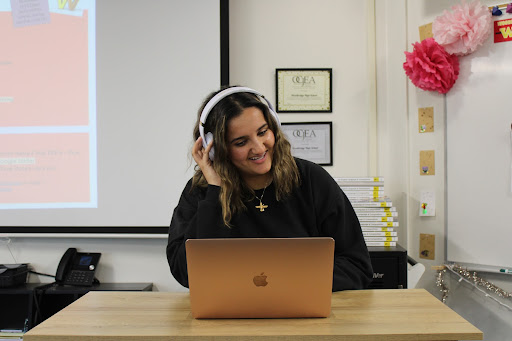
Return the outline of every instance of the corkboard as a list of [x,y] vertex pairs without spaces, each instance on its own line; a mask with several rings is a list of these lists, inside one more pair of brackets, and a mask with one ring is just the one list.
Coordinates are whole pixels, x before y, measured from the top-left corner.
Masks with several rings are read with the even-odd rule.
[[428,23],[430,24],[423,25],[419,27],[419,31],[420,41],[421,41],[427,38],[433,38],[432,27],[432,23]]
[[424,259],[428,259],[432,260],[435,259],[435,235],[431,234],[420,234],[420,246],[419,250],[420,252],[419,257]]
[[434,132],[434,108],[432,107],[428,107],[426,108],[418,108],[418,125],[419,133]]
[[433,150],[428,150],[424,151],[420,151],[420,175],[435,175],[435,151]]

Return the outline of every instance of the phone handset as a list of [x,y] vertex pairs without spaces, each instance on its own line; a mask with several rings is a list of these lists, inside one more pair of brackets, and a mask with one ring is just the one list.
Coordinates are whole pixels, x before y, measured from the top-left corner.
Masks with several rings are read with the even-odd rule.
[[73,264],[73,259],[77,252],[77,248],[68,248],[67,250],[62,257],[59,263],[56,274],[55,279],[56,283],[62,283],[65,279],[66,274],[69,273],[70,268]]
[[91,286],[94,284],[98,284],[99,282],[95,277],[95,272],[102,253],[77,252],[77,248],[69,248],[64,254],[61,259],[56,272],[55,281],[60,285]]

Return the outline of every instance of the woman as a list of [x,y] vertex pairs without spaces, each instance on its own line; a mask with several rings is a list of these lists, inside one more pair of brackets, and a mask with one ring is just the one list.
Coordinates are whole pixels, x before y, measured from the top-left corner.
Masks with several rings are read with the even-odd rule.
[[[192,156],[197,164],[195,174],[185,187],[171,221],[167,251],[167,256],[172,274],[179,283],[188,288],[185,241],[192,238],[229,238],[332,237],[335,241],[335,254],[333,280],[333,291],[364,288],[371,282],[373,274],[370,259],[357,217],[348,199],[330,175],[321,167],[311,162],[292,157],[290,145],[280,128],[279,120],[269,102],[263,103],[256,91],[248,88],[233,87],[211,94],[202,105],[194,131],[195,142],[192,148]],[[211,135],[214,141],[207,142]]]

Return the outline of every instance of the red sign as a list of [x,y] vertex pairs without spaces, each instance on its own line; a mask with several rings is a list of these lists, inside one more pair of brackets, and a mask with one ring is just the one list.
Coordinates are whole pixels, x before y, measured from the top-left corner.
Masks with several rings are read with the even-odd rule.
[[512,41],[512,19],[504,19],[506,20],[502,20],[496,21],[494,23],[494,43],[504,42],[508,41]]

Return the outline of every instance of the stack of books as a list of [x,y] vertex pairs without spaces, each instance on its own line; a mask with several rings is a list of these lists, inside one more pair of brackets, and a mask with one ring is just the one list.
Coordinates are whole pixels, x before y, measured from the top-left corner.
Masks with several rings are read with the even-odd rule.
[[8,341],[19,340],[23,340],[23,337],[24,333],[22,330],[18,329],[0,329],[0,341],[6,340]]
[[347,196],[353,207],[359,220],[367,246],[396,246],[398,236],[396,228],[399,226],[398,219],[398,214],[390,199],[384,193],[384,177],[335,177],[334,179]]

